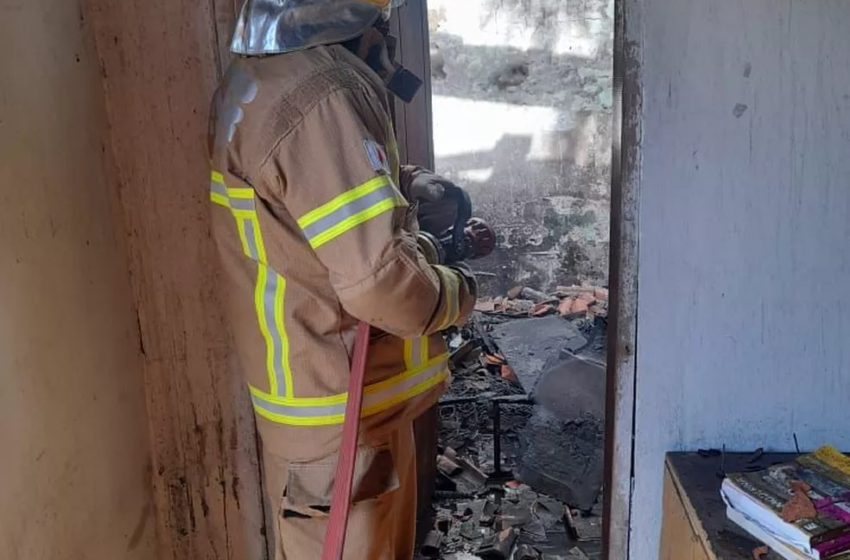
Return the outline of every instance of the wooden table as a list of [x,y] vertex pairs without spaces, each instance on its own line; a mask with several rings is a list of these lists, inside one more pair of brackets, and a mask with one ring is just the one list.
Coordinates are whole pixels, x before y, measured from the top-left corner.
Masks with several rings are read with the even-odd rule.
[[[667,456],[664,485],[662,534],[660,560],[753,560],[753,550],[762,545],[726,519],[726,508],[719,493],[722,480],[718,475],[722,461],[720,456],[704,457],[696,453],[672,453]],[[766,467],[772,464],[792,460],[796,454],[764,454],[756,463],[747,463],[753,454],[727,454],[725,458],[725,472],[739,472],[754,464]],[[782,560],[781,556],[771,553],[762,560]]]

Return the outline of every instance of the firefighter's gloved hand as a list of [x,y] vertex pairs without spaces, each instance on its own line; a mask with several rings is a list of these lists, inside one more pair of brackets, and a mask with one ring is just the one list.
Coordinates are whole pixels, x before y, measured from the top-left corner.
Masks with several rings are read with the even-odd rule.
[[417,168],[414,172],[412,180],[410,184],[410,189],[414,199],[418,202],[439,202],[443,197],[446,186],[455,186],[452,182],[440,176],[435,173],[422,168]]
[[417,169],[410,183],[410,190],[413,200],[418,204],[418,217],[420,228],[438,236],[447,230],[453,227],[457,217],[457,206],[456,201],[444,198],[446,188],[459,188],[452,182],[430,171],[423,169]]

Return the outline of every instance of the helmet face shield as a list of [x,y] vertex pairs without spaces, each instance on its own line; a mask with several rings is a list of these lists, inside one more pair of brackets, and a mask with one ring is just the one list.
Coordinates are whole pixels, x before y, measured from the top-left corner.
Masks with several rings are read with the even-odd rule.
[[278,54],[325,44],[344,42],[357,36],[395,6],[401,6],[405,0],[246,0],[239,15],[231,44],[231,51],[237,54],[248,55]]

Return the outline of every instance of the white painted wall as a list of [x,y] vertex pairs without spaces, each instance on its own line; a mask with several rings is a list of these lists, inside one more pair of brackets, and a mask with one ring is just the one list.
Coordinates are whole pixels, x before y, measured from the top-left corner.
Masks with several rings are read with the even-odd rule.
[[763,447],[791,451],[795,431],[805,449],[829,442],[850,449],[850,31],[850,3],[846,0],[699,0],[644,0],[642,8],[643,27],[639,37],[643,94],[640,213],[635,470],[630,557],[639,560],[656,559],[660,526],[663,458],[666,451],[726,446],[733,451]]

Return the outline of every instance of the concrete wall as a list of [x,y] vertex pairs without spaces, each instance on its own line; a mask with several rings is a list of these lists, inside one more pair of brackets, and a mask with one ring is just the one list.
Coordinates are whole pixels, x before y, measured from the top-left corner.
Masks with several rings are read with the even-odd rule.
[[154,513],[151,498],[151,470],[138,335],[121,228],[115,228],[105,155],[106,129],[98,64],[79,2],[50,0],[0,0],[0,169],[0,455],[0,558],[11,560],[62,559],[157,559]]
[[632,506],[631,559],[648,560],[657,557],[661,504],[663,456],[666,451],[726,445],[729,450],[792,450],[794,432],[806,450],[828,442],[850,450],[850,298],[850,57],[850,4],[844,0],[753,0],[749,2],[652,0],[627,3],[643,20],[625,17],[630,48],[636,44],[643,96],[640,190],[636,421],[634,451],[635,485]]
[[428,0],[431,33],[434,142],[437,170],[465,186],[472,195],[477,214],[493,222],[500,234],[496,255],[475,267],[498,275],[487,288],[500,293],[516,281],[541,289],[582,280],[606,283],[608,269],[612,80],[613,0]]

